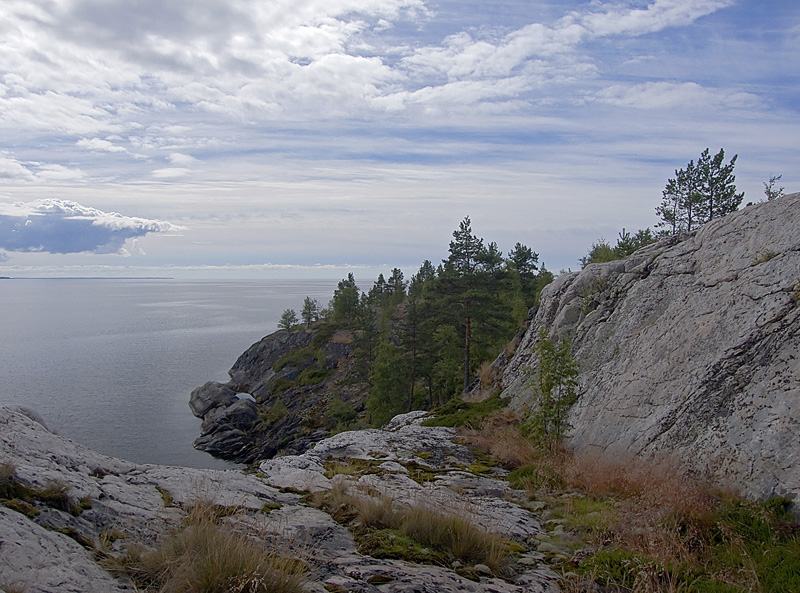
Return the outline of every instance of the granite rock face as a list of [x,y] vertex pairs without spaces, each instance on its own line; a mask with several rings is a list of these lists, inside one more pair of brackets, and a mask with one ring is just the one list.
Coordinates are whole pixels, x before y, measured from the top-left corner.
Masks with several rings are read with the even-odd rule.
[[751,498],[800,495],[800,238],[800,193],[745,208],[708,223],[692,234],[666,239],[642,249],[624,260],[590,265],[578,273],[562,274],[542,292],[540,304],[515,355],[505,367],[503,377],[504,397],[512,397],[512,406],[523,411],[534,403],[525,370],[536,364],[530,352],[542,328],[554,339],[569,339],[580,370],[581,397],[571,411],[569,441],[574,450],[612,455],[669,456],[689,468],[735,488]]
[[327,436],[336,425],[336,418],[328,412],[331,401],[350,410],[355,414],[364,408],[366,388],[352,373],[353,334],[347,330],[331,331],[313,329],[288,332],[283,330],[272,333],[249,347],[237,360],[229,371],[230,380],[226,383],[209,382],[191,392],[189,404],[194,415],[202,419],[201,434],[194,442],[194,446],[217,457],[243,463],[250,463],[279,454],[301,453]]
[[[14,480],[38,491],[56,483],[82,511],[70,513],[35,501],[36,513],[22,514],[9,500],[0,505],[0,590],[7,586],[30,593],[132,591],[133,585],[104,571],[96,560],[97,555],[121,555],[129,543],[152,548],[170,531],[180,527],[191,505],[201,500],[228,508],[225,520],[235,529],[302,560],[308,567],[306,590],[310,593],[343,590],[365,593],[395,592],[480,593],[541,593],[558,591],[555,577],[534,549],[541,526],[540,518],[524,506],[525,494],[512,490],[503,479],[470,472],[471,450],[452,441],[456,434],[451,429],[421,427],[422,413],[406,415],[391,424],[391,430],[341,433],[303,455],[280,457],[265,461],[257,474],[246,474],[238,470],[207,470],[134,464],[98,454],[70,440],[50,433],[30,411],[0,407],[0,462],[6,475],[12,467]],[[352,533],[326,513],[306,503],[301,491],[324,492],[336,486],[361,496],[390,496],[399,504],[425,503],[467,510],[476,523],[500,532],[530,551],[521,554],[514,573],[503,580],[485,572],[467,579],[454,568],[372,557],[359,552]],[[352,461],[351,454],[372,464],[361,475],[339,473],[330,477],[333,463]],[[425,471],[427,479],[418,481],[409,477],[412,471]],[[116,540],[109,548],[107,535],[113,533]]]

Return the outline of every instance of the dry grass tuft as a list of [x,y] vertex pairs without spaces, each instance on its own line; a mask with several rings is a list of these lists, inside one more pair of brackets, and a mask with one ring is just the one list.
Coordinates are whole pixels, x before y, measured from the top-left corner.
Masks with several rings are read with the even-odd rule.
[[190,510],[183,528],[170,536],[155,550],[146,551],[135,546],[130,546],[126,558],[106,560],[105,566],[114,573],[128,575],[138,587],[145,591],[156,591],[160,593],[302,593],[305,579],[288,560],[281,558],[262,543],[248,538],[229,525],[220,522],[219,508],[205,504],[196,504]]
[[531,463],[541,456],[541,452],[524,436],[518,425],[522,418],[517,413],[508,408],[503,408],[491,414],[483,423],[480,429],[462,428],[460,433],[474,446],[488,452],[510,469],[517,468]]
[[494,455],[503,464],[514,469],[508,478],[513,486],[527,490],[529,497],[543,503],[545,516],[556,518],[569,529],[571,538],[580,537],[585,550],[561,568],[569,575],[561,584],[565,593],[604,590],[610,591],[707,593],[780,591],[786,593],[800,591],[800,527],[787,513],[791,500],[773,499],[764,503],[746,502],[731,493],[723,492],[669,460],[600,455],[573,455],[563,449],[535,446],[516,428],[514,414],[503,410],[490,418],[480,429],[461,431],[470,442]]
[[[342,482],[335,482],[332,490],[322,498],[311,503],[324,508],[339,521],[350,525],[355,535],[370,546],[369,552],[379,557],[403,558],[405,554],[417,561],[459,561],[466,564],[484,564],[497,574],[501,574],[511,564],[511,544],[497,533],[486,529],[474,523],[467,508],[445,508],[430,500],[422,501],[410,505],[397,503],[387,496],[356,493],[350,493]],[[392,549],[377,549],[384,541],[376,531],[388,530],[407,539],[410,543],[401,549],[395,545],[401,538],[391,535],[387,539],[393,542]],[[431,549],[424,554],[419,553],[423,547]]]

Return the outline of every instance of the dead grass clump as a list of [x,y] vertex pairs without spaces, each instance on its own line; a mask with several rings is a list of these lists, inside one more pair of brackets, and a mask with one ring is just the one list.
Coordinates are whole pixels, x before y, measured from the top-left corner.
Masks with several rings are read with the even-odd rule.
[[460,431],[470,444],[489,453],[503,464],[506,468],[513,469],[526,465],[541,457],[541,451],[528,439],[524,435],[519,427],[521,417],[515,412],[509,408],[503,408],[491,414],[478,429],[465,428]]
[[481,387],[485,389],[491,387],[493,383],[493,368],[492,363],[488,361],[484,361],[481,365],[478,372],[478,376],[480,380]]
[[420,502],[412,505],[396,503],[388,496],[356,493],[350,493],[342,482],[338,482],[324,498],[312,502],[328,511],[335,519],[350,526],[363,552],[378,557],[400,558],[412,561],[433,562],[450,562],[457,560],[466,564],[484,564],[497,574],[501,574],[511,562],[511,544],[497,533],[486,529],[474,523],[467,509],[440,508],[430,501]]
[[129,547],[126,558],[106,560],[106,567],[113,572],[129,576],[137,587],[145,591],[155,591],[162,593],[302,593],[304,578],[288,560],[281,558],[262,543],[249,539],[229,525],[220,522],[220,517],[216,508],[198,504],[191,509],[183,528],[166,538],[158,549],[145,551],[135,546]]
[[400,531],[422,544],[447,553],[452,558],[468,564],[485,564],[498,575],[509,565],[509,543],[496,533],[482,528],[474,523],[465,512],[461,513],[454,510],[443,511],[426,504],[420,504],[403,508],[396,514],[395,521]]

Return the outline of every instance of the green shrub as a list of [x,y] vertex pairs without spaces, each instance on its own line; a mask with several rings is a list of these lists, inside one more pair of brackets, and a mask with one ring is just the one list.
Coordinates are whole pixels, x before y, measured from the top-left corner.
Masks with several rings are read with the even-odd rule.
[[264,427],[269,428],[288,414],[288,410],[280,399],[276,399],[275,403],[269,408],[262,406],[259,410],[259,416]]
[[313,335],[310,347],[316,349],[321,348],[325,343],[329,342],[338,329],[334,324],[323,323],[316,326],[314,335]]
[[296,381],[299,386],[305,386],[316,385],[321,383],[331,375],[332,371],[317,367],[312,366],[303,370],[297,378]]
[[307,347],[293,350],[278,359],[273,365],[273,370],[277,373],[287,366],[291,366],[299,368],[306,367],[315,363],[321,367],[324,363],[324,353],[316,347],[309,346]]
[[442,426],[451,427],[460,426],[478,429],[490,415],[505,406],[510,401],[506,398],[500,398],[498,391],[482,402],[466,402],[457,398],[449,401],[434,411],[435,416],[422,422],[422,426]]
[[577,378],[579,369],[570,352],[571,346],[568,341],[563,340],[556,344],[550,339],[545,330],[541,330],[537,343],[533,349],[536,360],[535,370],[528,384],[532,387],[536,404],[523,424],[523,428],[531,436],[550,444],[559,444],[568,426],[567,421],[570,408],[578,399],[578,387]]
[[350,404],[343,401],[338,397],[332,397],[328,403],[325,413],[326,418],[336,421],[337,427],[346,427],[350,425],[356,420],[358,415],[354,407]]

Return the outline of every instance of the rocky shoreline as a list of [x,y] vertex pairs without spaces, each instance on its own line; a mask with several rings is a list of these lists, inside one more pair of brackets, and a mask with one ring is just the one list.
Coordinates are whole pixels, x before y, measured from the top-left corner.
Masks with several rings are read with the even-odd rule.
[[[473,451],[458,443],[453,429],[419,426],[424,413],[413,413],[396,419],[384,429],[342,433],[322,441],[305,454],[264,461],[255,474],[234,470],[208,470],[135,464],[101,455],[79,444],[49,432],[33,411],[0,407],[0,463],[13,470],[13,479],[38,492],[58,485],[72,505],[65,511],[35,499],[28,514],[0,505],[0,589],[10,587],[30,593],[131,591],[131,585],[126,579],[112,576],[98,564],[98,558],[121,555],[130,543],[150,547],[180,525],[191,505],[200,498],[232,510],[227,520],[236,528],[265,541],[279,538],[284,549],[308,564],[308,592],[349,591],[368,593],[387,592],[437,592],[512,593],[557,591],[555,575],[543,562],[543,555],[536,550],[543,527],[540,517],[527,507],[525,493],[511,489],[501,476],[473,471]],[[418,564],[407,560],[379,558],[359,553],[351,531],[308,501],[310,494],[327,492],[344,488],[356,496],[389,497],[399,505],[435,504],[443,508],[459,509],[483,529],[498,531],[521,550],[511,570],[500,577],[484,566]],[[337,473],[336,464],[361,460],[359,471]]]

